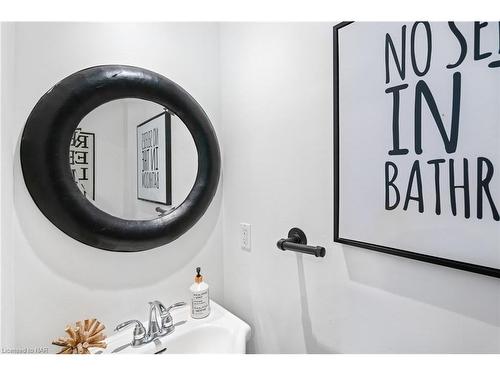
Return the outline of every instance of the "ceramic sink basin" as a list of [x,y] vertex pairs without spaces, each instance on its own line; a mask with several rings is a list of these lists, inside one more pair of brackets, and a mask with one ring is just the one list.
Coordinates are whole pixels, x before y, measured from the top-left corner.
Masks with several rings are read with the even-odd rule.
[[[246,353],[246,343],[249,339],[251,330],[249,325],[215,302],[211,300],[211,312],[209,316],[203,319],[191,319],[189,305],[172,310],[171,314],[176,328],[171,334],[156,339],[152,342],[135,348],[131,346],[133,327],[112,335],[106,340],[107,349],[93,350],[94,354],[107,354],[111,353],[122,354],[153,354],[160,353],[164,354],[201,353]],[[147,330],[147,321],[142,322]]]

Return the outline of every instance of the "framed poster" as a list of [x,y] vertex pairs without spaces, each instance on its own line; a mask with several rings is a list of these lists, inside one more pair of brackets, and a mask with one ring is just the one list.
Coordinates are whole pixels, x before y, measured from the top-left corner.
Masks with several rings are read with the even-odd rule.
[[384,23],[344,22],[334,27],[333,40],[334,62],[334,241],[342,243],[500,278],[500,22],[430,22]]
[[81,131],[81,128],[76,128],[71,139],[69,157],[69,162],[73,179],[82,193],[87,198],[95,201],[95,134],[93,133]]
[[171,205],[171,115],[165,111],[151,118],[137,126],[137,195],[138,199],[167,205]]

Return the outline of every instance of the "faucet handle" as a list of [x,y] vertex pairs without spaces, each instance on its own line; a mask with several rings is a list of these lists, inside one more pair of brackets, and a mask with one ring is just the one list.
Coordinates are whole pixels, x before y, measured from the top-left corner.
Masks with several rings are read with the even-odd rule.
[[171,327],[173,326],[172,318],[169,310],[180,307],[187,305],[185,302],[179,302],[172,305],[166,308],[161,302],[157,300],[153,302],[160,308],[160,314],[162,326],[162,328],[166,329],[167,333]]
[[138,346],[142,344],[144,339],[146,335],[146,331],[143,325],[140,321],[134,319],[122,323],[116,326],[115,331],[120,331],[124,328],[130,325],[135,323],[135,325],[133,333],[133,337],[132,346]]
[[172,309],[180,307],[187,305],[187,303],[185,302],[177,302],[177,303],[170,305],[167,309],[166,307],[166,312],[168,312]]
[[160,301],[156,300],[153,302],[160,308],[160,312],[162,317],[166,316],[170,311],[171,309],[181,307],[187,305],[187,303],[183,302],[178,302],[174,304],[169,306],[168,308],[163,305]]

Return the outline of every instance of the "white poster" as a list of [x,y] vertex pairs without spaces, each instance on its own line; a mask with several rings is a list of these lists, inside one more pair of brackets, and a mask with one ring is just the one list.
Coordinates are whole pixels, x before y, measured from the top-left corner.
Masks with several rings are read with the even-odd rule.
[[365,23],[342,23],[334,28],[335,143],[336,147],[335,241],[493,276],[500,276],[500,22],[447,22]]
[[138,199],[169,205],[171,204],[171,159],[170,136],[170,115],[166,112],[152,118],[137,126],[137,177]]

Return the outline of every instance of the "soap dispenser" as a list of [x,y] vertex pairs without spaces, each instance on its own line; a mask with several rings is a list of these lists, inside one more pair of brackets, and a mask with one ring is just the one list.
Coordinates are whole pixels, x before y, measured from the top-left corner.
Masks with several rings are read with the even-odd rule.
[[203,277],[200,272],[201,272],[201,268],[197,266],[196,271],[195,282],[191,285],[190,290],[192,295],[191,302],[191,316],[195,319],[199,319],[207,317],[210,313],[209,285],[203,281]]

